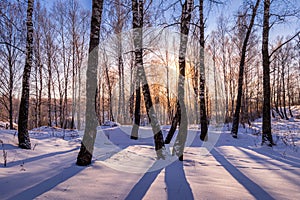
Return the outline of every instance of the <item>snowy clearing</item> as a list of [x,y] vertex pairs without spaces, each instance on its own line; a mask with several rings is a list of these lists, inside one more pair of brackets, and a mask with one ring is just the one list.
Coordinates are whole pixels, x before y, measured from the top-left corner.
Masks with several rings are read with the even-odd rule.
[[[211,129],[209,141],[203,144],[199,139],[199,131],[194,127],[190,127],[187,145],[184,156],[184,162],[179,162],[175,157],[169,157],[164,161],[155,159],[152,135],[150,127],[141,127],[141,139],[134,141],[129,139],[130,126],[111,127],[102,127],[103,131],[99,130],[96,143],[93,164],[88,167],[80,167],[75,165],[76,158],[80,147],[80,134],[75,131],[44,127],[30,131],[33,150],[22,150],[17,147],[17,138],[16,131],[0,130],[1,149],[0,164],[0,199],[139,199],[300,199],[300,157],[299,153],[300,139],[300,119],[295,119],[291,121],[276,119],[273,123],[274,139],[277,145],[272,148],[260,146],[260,140],[261,120],[252,123],[251,127],[240,128],[238,139],[233,139],[229,133],[230,127],[224,126],[221,130]],[[7,152],[7,166],[4,168],[4,152]],[[169,127],[164,125],[163,130],[165,136]],[[171,152],[172,143],[168,147]]]

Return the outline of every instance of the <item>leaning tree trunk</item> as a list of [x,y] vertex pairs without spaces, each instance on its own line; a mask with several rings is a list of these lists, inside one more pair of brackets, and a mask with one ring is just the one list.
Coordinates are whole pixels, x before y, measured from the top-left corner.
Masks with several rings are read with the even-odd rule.
[[102,14],[103,4],[103,0],[93,0],[92,5],[91,27],[89,47],[88,64],[86,75],[86,112],[85,129],[83,139],[81,143],[80,151],[78,155],[76,164],[82,166],[86,166],[91,164],[93,151],[96,137],[96,129],[98,124],[96,115],[95,106],[95,100],[97,85],[97,78],[98,56],[98,48],[99,43],[101,18]]
[[173,154],[177,155],[180,161],[183,161],[183,156],[184,148],[187,136],[187,129],[188,124],[186,107],[185,102],[185,79],[186,59],[186,55],[188,38],[189,30],[189,25],[191,18],[191,14],[193,7],[193,0],[187,0],[183,5],[181,19],[181,28],[180,26],[181,34],[180,38],[179,57],[179,67],[178,90],[178,108],[180,107],[180,109],[177,109],[179,112],[179,118],[177,119],[180,119],[179,124],[180,122],[178,134],[175,141],[173,149]]
[[251,18],[249,26],[247,30],[245,39],[244,39],[242,48],[240,64],[239,65],[239,69],[238,88],[238,93],[237,98],[236,107],[233,119],[233,123],[231,133],[234,138],[237,138],[238,127],[239,123],[239,117],[241,106],[242,100],[243,84],[244,70],[246,54],[248,42],[252,29],[255,20],[256,14],[260,1],[261,0],[257,0],[254,8],[253,9]]
[[30,78],[31,70],[33,62],[33,24],[32,19],[34,4],[34,0],[28,0],[27,19],[27,30],[26,51],[26,57],[22,83],[22,93],[19,112],[18,127],[18,137],[19,147],[25,149],[31,149],[31,145],[28,130],[28,120],[29,100],[30,82]]
[[171,140],[175,132],[178,122],[180,125],[178,134],[174,144],[173,153],[177,155],[180,161],[184,160],[183,159],[183,153],[187,135],[187,123],[188,125],[187,117],[187,113],[184,98],[185,100],[185,88],[184,90],[185,83],[185,79],[186,57],[187,45],[189,30],[189,25],[191,18],[191,14],[193,7],[193,0],[188,0],[183,4],[182,11],[180,29],[180,33],[181,33],[180,37],[179,58],[179,66],[178,89],[178,96],[176,112],[175,116],[172,121],[172,125],[170,130],[166,138],[166,143],[170,143]]
[[133,127],[131,133],[131,139],[137,140],[138,138],[138,132],[140,124],[140,117],[141,97],[140,86],[139,73],[136,73],[135,94],[135,99],[134,116],[134,122]]
[[[133,77],[135,77],[133,72],[134,66],[134,62],[133,58],[134,60],[133,52],[131,52],[130,70],[130,90],[129,107],[129,115],[131,120],[133,118],[134,110],[133,112],[134,104],[134,88]],[[127,121],[126,122],[127,124]]]
[[[137,75],[140,81],[140,84],[142,88],[147,115],[148,115],[154,136],[155,148],[157,155],[157,159],[165,158],[165,148],[164,143],[163,136],[156,114],[154,110],[149,87],[143,65],[143,8],[143,0],[132,0],[133,22],[133,28],[134,30],[133,37],[135,52],[135,66],[137,70]],[[139,88],[139,84],[135,87]]]
[[269,37],[269,33],[270,25],[269,27],[270,9],[270,0],[264,0],[264,9],[263,26],[262,45],[262,49],[263,71],[263,95],[264,99],[263,100],[263,114],[262,135],[262,144],[266,144],[270,146],[274,145],[271,130],[271,118],[270,109],[271,111],[270,98],[271,93],[270,84],[270,58],[268,49]]

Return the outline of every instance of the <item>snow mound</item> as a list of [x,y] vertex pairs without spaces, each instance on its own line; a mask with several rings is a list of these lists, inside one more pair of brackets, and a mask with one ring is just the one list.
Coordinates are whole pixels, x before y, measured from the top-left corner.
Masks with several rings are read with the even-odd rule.
[[79,137],[79,134],[77,130],[65,129],[60,128],[56,127],[43,126],[41,127],[35,128],[30,131],[29,130],[30,137],[35,138],[41,139],[43,138],[56,137],[61,138],[67,140]]

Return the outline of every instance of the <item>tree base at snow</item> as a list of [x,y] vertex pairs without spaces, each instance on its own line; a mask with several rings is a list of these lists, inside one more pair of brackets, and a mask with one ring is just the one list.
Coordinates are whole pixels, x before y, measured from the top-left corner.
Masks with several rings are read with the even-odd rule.
[[87,166],[91,164],[92,159],[92,155],[86,148],[82,143],[81,145],[80,151],[77,158],[77,160],[76,165],[81,166]]
[[202,135],[202,131],[200,135],[200,140],[205,142],[208,141],[208,134],[207,133],[203,133]]
[[168,153],[165,147],[160,148],[162,149],[156,150],[156,155],[157,155],[156,159],[158,160],[163,159],[161,160],[165,160],[168,155]]
[[139,125],[138,124],[134,124],[132,128],[131,135],[130,139],[137,140],[138,138]]
[[277,145],[273,142],[268,141],[270,140],[264,140],[266,141],[262,141],[261,146],[264,146],[265,145],[270,147],[275,146]]
[[130,139],[137,140],[138,140],[138,137],[134,136],[131,136]]
[[20,147],[18,148],[25,149],[31,149],[31,144],[28,133],[24,135],[22,136],[24,137],[19,137],[19,141],[21,141],[18,146]]
[[29,149],[27,150],[31,149],[31,144],[29,143],[30,144],[26,143],[20,143],[19,146],[19,148],[24,149]]

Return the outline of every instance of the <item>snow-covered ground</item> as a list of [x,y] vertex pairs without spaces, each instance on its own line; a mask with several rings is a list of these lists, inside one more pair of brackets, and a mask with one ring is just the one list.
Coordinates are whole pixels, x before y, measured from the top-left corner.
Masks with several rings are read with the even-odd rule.
[[[272,148],[260,146],[261,119],[256,121],[249,127],[239,129],[238,139],[233,139],[230,135],[230,127],[211,127],[208,142],[202,143],[199,139],[199,131],[193,127],[189,130],[187,145],[184,155],[184,161],[180,162],[170,156],[165,160],[156,160],[154,150],[152,133],[150,127],[141,127],[139,140],[135,141],[129,139],[130,126],[112,127],[105,127],[99,128],[95,148],[93,163],[88,167],[80,167],[75,165],[77,155],[79,151],[82,133],[74,131],[48,127],[42,127],[30,131],[32,150],[22,150],[17,147],[17,138],[16,131],[0,130],[0,191],[0,199],[124,199],[277,199],[300,199],[300,119],[284,120],[275,118],[273,122],[273,136],[277,145]],[[7,152],[7,166],[4,168],[4,152]],[[168,127],[163,125],[163,134],[167,133]],[[171,151],[174,140],[166,147]]]

